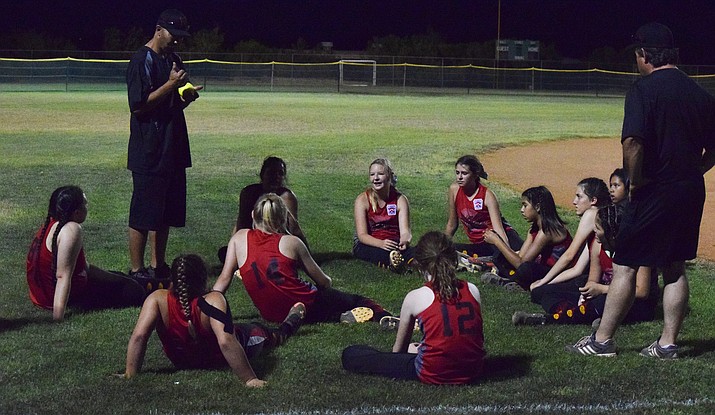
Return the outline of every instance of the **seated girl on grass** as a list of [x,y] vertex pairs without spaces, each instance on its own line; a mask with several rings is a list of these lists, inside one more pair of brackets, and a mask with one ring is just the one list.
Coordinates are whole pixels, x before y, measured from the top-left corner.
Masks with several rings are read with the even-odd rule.
[[[595,237],[594,227],[596,212],[599,207],[606,206],[611,203],[608,187],[601,179],[591,177],[581,180],[576,187],[575,196],[572,203],[579,218],[579,225],[571,243],[547,273],[540,279],[532,283],[530,288],[532,292],[542,288],[549,284],[554,284],[576,278],[584,274],[588,265],[588,247]],[[547,291],[551,287],[546,287]]]
[[528,290],[533,282],[543,277],[558,260],[561,255],[568,247],[572,240],[569,232],[557,212],[553,197],[549,190],[543,186],[528,188],[522,194],[522,216],[532,224],[521,249],[517,254],[494,230],[487,230],[484,235],[484,240],[488,243],[493,244],[501,253],[503,260],[496,264],[499,273],[486,273],[482,275],[482,282],[501,285],[511,290]]
[[[587,282],[572,280],[552,285],[553,289],[541,292],[536,296],[537,290],[532,291],[532,300],[543,307],[547,314],[538,313],[534,314],[519,311],[514,314],[512,320],[514,324],[547,324],[551,323],[572,324],[590,324],[602,315],[609,286],[613,276],[612,255],[623,209],[623,205],[609,205],[598,209],[594,226],[595,238],[589,246],[590,264]],[[635,300],[625,320],[627,322],[650,321],[654,319],[657,303],[660,295],[657,274],[649,267],[641,267],[636,276],[636,291]]]
[[380,157],[371,163],[369,169],[369,177],[371,186],[357,197],[354,203],[354,216],[356,233],[353,248],[353,255],[357,258],[390,269],[395,272],[404,272],[412,259],[413,251],[409,246],[411,242],[412,236],[410,225],[410,208],[408,199],[395,188],[396,178],[389,160]]
[[[301,302],[307,307],[307,323],[339,321],[348,323],[370,321],[380,322],[380,318],[391,315],[374,301],[359,295],[346,293],[332,288],[332,280],[316,263],[304,243],[297,237],[289,234],[287,228],[288,210],[282,199],[276,194],[270,193],[259,198],[253,210],[253,229],[241,229],[229,240],[226,260],[221,273],[213,287],[215,291],[226,292],[238,267],[238,274],[248,294],[261,315],[266,321],[279,322],[283,320],[294,303]],[[305,271],[312,282],[303,281],[298,274],[299,269]]]
[[[391,352],[383,352],[366,345],[352,345],[343,350],[342,363],[344,369],[353,372],[384,376],[392,378],[416,380],[429,384],[463,384],[473,382],[481,376],[485,354],[480,294],[475,285],[456,277],[457,253],[448,236],[441,232],[433,231],[425,234],[419,241],[415,249],[416,266],[425,282],[423,287],[410,291],[405,297],[402,305],[396,339]],[[416,320],[423,335],[421,341],[415,344],[410,344]]]
[[523,242],[516,231],[508,224],[501,214],[499,203],[494,193],[481,183],[481,178],[487,179],[487,174],[478,158],[472,155],[466,155],[459,158],[455,164],[455,182],[450,185],[448,197],[448,220],[444,233],[453,238],[460,221],[469,239],[470,244],[454,244],[460,255],[460,266],[471,271],[478,267],[471,266],[475,261],[470,258],[492,256],[499,253],[498,249],[484,241],[484,232],[489,229],[493,229],[503,240],[507,241],[512,250],[517,251],[521,248]]
[[249,363],[249,359],[260,354],[263,350],[281,345],[298,329],[305,314],[305,306],[301,303],[295,303],[278,329],[269,328],[257,323],[245,324],[234,324],[227,301],[221,293],[213,291],[206,293],[207,269],[203,260],[197,255],[190,254],[177,257],[171,264],[172,288],[155,290],[145,301],[127,347],[126,367],[123,377],[130,378],[138,374],[143,364],[148,341],[152,333],[156,331],[167,357],[179,369],[209,369],[229,366],[233,372],[249,387],[263,387],[267,382],[258,378]]
[[83,309],[95,309],[140,306],[145,297],[145,291],[139,283],[125,275],[106,271],[88,263],[84,251],[82,223],[86,220],[88,211],[87,200],[82,189],[76,186],[64,186],[56,189],[51,195],[47,215],[44,223],[34,237],[27,258],[27,279],[31,301],[38,307],[52,310],[53,320],[62,320],[68,306]]
[[[299,237],[308,246],[307,240],[298,222],[298,200],[295,194],[286,185],[287,171],[287,165],[283,159],[273,156],[269,156],[263,161],[259,175],[260,182],[246,186],[240,191],[237,218],[232,230],[231,236],[241,229],[250,229],[252,225],[252,210],[259,198],[268,193],[274,193],[280,196],[286,204],[289,213],[288,220],[288,229],[292,235]],[[222,264],[225,259],[227,246],[219,249],[218,256]]]

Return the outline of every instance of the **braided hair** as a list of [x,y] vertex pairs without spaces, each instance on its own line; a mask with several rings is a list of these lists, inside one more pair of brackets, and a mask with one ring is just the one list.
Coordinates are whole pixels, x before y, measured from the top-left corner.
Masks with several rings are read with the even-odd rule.
[[188,323],[188,329],[192,338],[196,340],[197,334],[193,323],[191,320],[191,300],[202,295],[206,292],[206,284],[208,276],[208,272],[205,263],[201,257],[195,254],[187,254],[181,255],[174,259],[171,266],[171,276],[173,284],[172,290],[178,297],[183,310],[185,319]]
[[436,293],[438,300],[443,303],[449,303],[458,299],[458,291],[460,283],[456,276],[457,253],[450,239],[443,232],[431,231],[422,236],[416,246],[414,259],[417,263],[418,268],[426,275],[430,275],[432,287]]
[[[379,165],[385,168],[387,175],[388,173],[390,185],[393,187],[397,184],[397,177],[393,170],[392,166],[389,160],[385,158],[377,158],[370,163],[370,168],[374,165]],[[374,213],[376,212],[378,207],[377,193],[372,187],[368,187],[367,191],[369,204]]]
[[605,206],[598,209],[596,218],[604,232],[604,240],[601,242],[605,249],[612,251],[615,244],[615,240],[619,230],[621,221],[625,208],[623,204],[619,204],[615,205],[611,204],[612,205]]
[[253,218],[256,224],[256,227],[271,233],[290,234],[287,229],[288,219],[288,209],[283,200],[276,193],[267,193],[259,198],[253,210]]

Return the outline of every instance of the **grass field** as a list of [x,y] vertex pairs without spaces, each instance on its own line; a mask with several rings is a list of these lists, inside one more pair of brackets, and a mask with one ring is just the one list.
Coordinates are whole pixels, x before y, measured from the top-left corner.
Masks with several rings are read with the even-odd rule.
[[[657,337],[662,321],[623,327],[616,338],[621,354],[614,359],[589,359],[565,354],[562,347],[587,333],[587,327],[512,327],[509,316],[516,310],[538,310],[523,293],[511,293],[478,283],[483,298],[488,374],[479,385],[445,388],[345,373],[340,366],[340,351],[349,344],[367,343],[389,350],[395,337],[372,324],[353,326],[323,324],[304,327],[285,345],[253,363],[258,375],[270,382],[264,390],[248,390],[228,371],[175,371],[162,352],[157,337],[151,339],[142,375],[128,382],[110,375],[123,369],[126,345],[139,309],[111,310],[86,314],[71,313],[64,323],[53,324],[48,313],[33,307],[27,296],[24,261],[31,238],[44,217],[50,192],[58,186],[71,183],[83,186],[89,201],[89,217],[84,226],[87,259],[105,269],[128,269],[126,226],[132,176],[125,168],[129,120],[125,93],[5,93],[0,102],[0,267],[0,414],[104,413],[199,414],[258,413],[274,414],[497,413],[599,413],[603,412],[697,414],[715,412],[715,266],[699,261],[688,266],[691,279],[691,309],[681,335],[682,360],[670,362],[651,361],[636,353]],[[187,227],[171,231],[168,256],[191,251],[202,255],[216,267],[215,250],[227,242],[241,187],[256,180],[261,161],[268,155],[281,155],[288,163],[289,184],[300,199],[300,221],[315,255],[338,288],[374,297],[391,311],[398,312],[404,294],[421,283],[415,275],[396,276],[350,258],[353,198],[367,185],[368,162],[381,155],[391,159],[398,175],[398,186],[411,201],[414,242],[428,230],[443,229],[446,219],[446,190],[453,177],[453,163],[460,155],[544,140],[613,136],[620,132],[622,98],[479,96],[377,96],[317,94],[205,94],[187,110],[194,165],[188,172],[189,202]],[[488,182],[500,199],[505,216],[524,234],[526,227],[518,212],[518,190]],[[228,294],[236,320],[259,318],[240,284],[234,284]],[[563,213],[573,231],[578,219],[568,211]],[[466,240],[460,229],[457,240]]]

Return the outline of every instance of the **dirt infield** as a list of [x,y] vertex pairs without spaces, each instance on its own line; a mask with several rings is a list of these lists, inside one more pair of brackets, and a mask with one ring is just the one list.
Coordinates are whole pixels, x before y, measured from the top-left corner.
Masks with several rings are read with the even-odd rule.
[[[569,208],[573,199],[576,185],[581,179],[592,176],[602,178],[606,181],[613,170],[622,164],[620,143],[618,137],[608,139],[579,139],[549,142],[526,146],[510,147],[479,155],[489,175],[489,179],[505,185],[519,192],[529,187],[540,185],[544,185],[550,189],[558,205]],[[715,261],[715,224],[713,220],[715,212],[715,168],[705,175],[707,195],[702,222],[698,254],[700,258]]]

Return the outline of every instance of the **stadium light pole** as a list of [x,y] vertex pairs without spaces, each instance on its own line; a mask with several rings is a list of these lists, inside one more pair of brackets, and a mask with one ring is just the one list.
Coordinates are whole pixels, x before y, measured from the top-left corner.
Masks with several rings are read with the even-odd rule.
[[498,89],[498,79],[499,57],[500,37],[501,15],[501,0],[498,0],[497,26],[497,38],[495,48],[495,89]]

